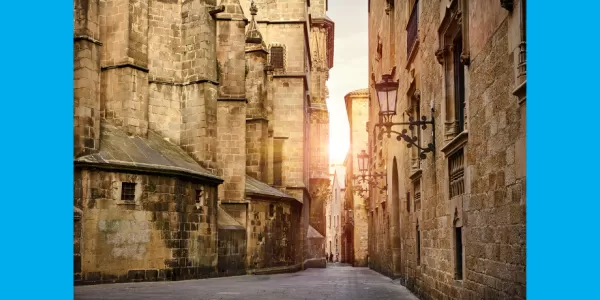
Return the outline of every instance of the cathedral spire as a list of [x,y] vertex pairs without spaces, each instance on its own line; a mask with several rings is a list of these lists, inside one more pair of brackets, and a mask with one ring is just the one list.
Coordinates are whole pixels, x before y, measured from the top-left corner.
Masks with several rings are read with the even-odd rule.
[[257,23],[255,19],[256,14],[257,16],[258,9],[256,5],[253,0],[252,1],[250,7],[250,12],[252,16],[250,22],[249,27],[246,33],[246,43],[255,44],[260,44],[265,47],[264,41],[260,32],[258,29]]

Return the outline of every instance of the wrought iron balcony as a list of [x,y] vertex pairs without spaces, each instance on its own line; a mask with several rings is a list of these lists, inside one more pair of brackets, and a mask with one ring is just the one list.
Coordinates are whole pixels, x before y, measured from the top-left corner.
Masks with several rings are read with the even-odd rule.
[[417,38],[419,20],[418,19],[418,4],[419,0],[415,1],[415,2],[410,15],[407,27],[407,55],[411,55],[410,54],[416,42]]

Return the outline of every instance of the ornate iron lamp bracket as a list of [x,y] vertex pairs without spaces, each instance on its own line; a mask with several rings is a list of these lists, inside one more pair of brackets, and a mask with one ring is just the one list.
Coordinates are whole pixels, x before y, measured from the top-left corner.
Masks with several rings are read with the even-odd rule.
[[[426,159],[426,153],[431,152],[435,153],[435,121],[433,115],[429,121],[426,116],[422,116],[421,120],[414,120],[413,117],[409,117],[409,122],[392,122],[390,115],[383,115],[383,122],[375,124],[375,126],[381,128],[378,134],[378,138],[380,141],[385,133],[389,139],[393,133],[397,134],[396,139],[399,141],[403,140],[407,143],[407,147],[410,148],[414,146],[420,150],[419,155],[421,159]],[[416,127],[420,127],[423,129],[427,129],[427,125],[431,125],[432,128],[433,142],[428,144],[427,147],[421,147],[417,136],[409,136],[407,131],[413,129]],[[404,128],[400,132],[392,129],[393,126],[408,126],[408,129]]]
[[[381,194],[385,193],[387,190],[387,183],[381,188],[376,180],[378,178],[385,178],[387,182],[387,175],[381,172],[375,172],[372,174],[366,174],[354,175],[353,178],[355,181],[355,188],[353,188],[356,193],[360,195],[364,198],[368,198],[368,191],[369,191],[368,187],[377,188]],[[364,183],[368,186],[367,188],[363,187]]]

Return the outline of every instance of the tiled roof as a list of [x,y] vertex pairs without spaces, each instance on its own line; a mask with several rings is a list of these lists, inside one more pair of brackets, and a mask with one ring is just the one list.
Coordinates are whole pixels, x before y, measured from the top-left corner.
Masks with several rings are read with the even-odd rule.
[[236,230],[245,230],[245,228],[231,216],[221,207],[219,205],[218,210],[218,215],[217,220],[219,229]]
[[[255,179],[250,176],[246,175],[246,186],[245,188],[246,194],[252,195],[256,195],[260,196],[260,195],[272,197],[283,198],[298,200],[292,196],[282,192],[278,189],[274,188],[267,184]],[[301,202],[303,201],[298,201]]]
[[359,89],[351,92],[347,94],[346,94],[345,98],[349,96],[361,95],[362,96],[368,96],[369,94],[369,89],[367,88],[362,88],[364,89]]
[[316,229],[309,225],[307,235],[308,238],[313,239],[320,239],[324,238]]
[[158,134],[149,130],[147,138],[135,136],[129,136],[119,128],[109,123],[102,122],[100,148],[100,152],[80,157],[75,159],[75,163],[117,167],[131,169],[144,170],[174,173],[183,173],[189,175],[198,176],[207,179],[220,182],[224,180],[212,174],[201,166],[180,147],[166,140]]

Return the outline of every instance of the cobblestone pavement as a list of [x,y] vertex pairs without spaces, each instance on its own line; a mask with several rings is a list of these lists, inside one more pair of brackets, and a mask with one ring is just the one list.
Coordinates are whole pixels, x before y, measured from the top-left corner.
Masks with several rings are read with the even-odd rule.
[[140,299],[162,299],[175,300],[180,299],[193,300],[232,299],[275,299],[280,300],[295,299],[326,300],[343,299],[384,299],[417,300],[417,298],[401,285],[393,283],[392,280],[366,268],[355,268],[331,263],[326,269],[309,269],[295,273],[270,275],[254,275],[169,282],[150,282],[109,284],[75,287],[75,299],[81,300],[102,299],[136,300]]

